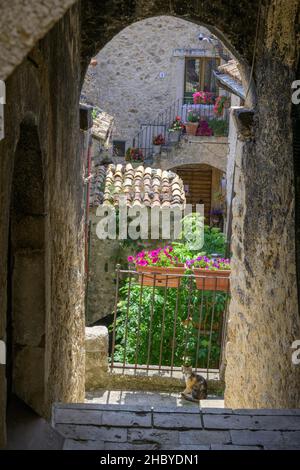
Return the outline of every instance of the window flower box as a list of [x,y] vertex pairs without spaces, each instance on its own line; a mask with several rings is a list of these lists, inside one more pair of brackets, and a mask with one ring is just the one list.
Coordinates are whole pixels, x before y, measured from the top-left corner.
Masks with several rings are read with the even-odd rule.
[[183,266],[162,267],[156,266],[137,266],[136,268],[139,275],[139,281],[141,285],[148,286],[162,287],[173,288],[179,288],[182,276],[185,272],[185,267]]
[[192,269],[195,276],[196,284],[197,288],[201,290],[218,291],[222,291],[229,292],[230,286],[230,260],[222,258],[209,258],[206,256],[199,256],[195,259],[191,259],[186,261],[186,265],[188,269]]
[[165,246],[152,250],[139,252],[134,256],[128,256],[128,263],[135,263],[136,270],[139,274],[138,278],[140,283],[146,286],[171,287],[179,287],[181,279],[181,275],[185,273],[185,266],[179,263],[177,257],[174,255],[172,246]]
[[193,272],[194,272],[195,276],[196,284],[198,290],[222,291],[229,292],[230,290],[230,270],[212,270],[200,268],[194,268]]

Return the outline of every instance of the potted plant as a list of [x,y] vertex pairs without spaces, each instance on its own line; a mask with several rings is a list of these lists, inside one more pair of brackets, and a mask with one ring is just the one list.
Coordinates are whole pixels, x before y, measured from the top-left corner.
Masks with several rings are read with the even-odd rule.
[[136,163],[145,161],[144,160],[144,158],[142,150],[138,148],[134,148],[129,147],[126,152],[125,157],[125,159],[126,161]]
[[178,142],[180,137],[180,135],[185,126],[184,125],[181,120],[180,116],[176,116],[176,117],[172,124],[168,130],[169,134],[169,141],[172,142]]
[[165,140],[162,134],[159,134],[153,138],[153,151],[154,155],[156,155],[160,154],[161,149],[161,145],[163,145],[165,144]]
[[191,259],[186,261],[186,266],[188,269],[192,269],[195,275],[196,283],[197,288],[201,290],[222,291],[229,292],[230,286],[230,282],[229,278],[230,274],[230,260],[222,258],[209,258],[205,256],[199,256],[195,259]]
[[196,112],[192,110],[191,109],[188,113],[187,117],[187,121],[185,125],[186,131],[188,135],[192,135],[194,136],[196,135],[199,124],[199,114]]
[[178,288],[180,284],[182,274],[185,272],[185,268],[183,264],[179,266],[178,258],[174,255],[172,246],[165,246],[152,250],[139,252],[137,255],[128,257],[128,262],[134,264],[139,275],[139,282],[146,286],[169,287],[174,287]]
[[219,119],[213,118],[215,119],[210,119],[208,122],[209,127],[211,128],[215,137],[220,137],[228,135],[228,122],[223,119]]
[[224,111],[225,108],[229,108],[230,106],[230,100],[228,97],[224,96],[218,96],[215,101],[214,110],[215,115],[220,117],[221,116],[223,115]]
[[198,129],[197,130],[196,135],[199,136],[211,136],[213,135],[213,131],[206,120],[200,120]]
[[195,91],[197,92],[193,93],[193,100],[194,104],[213,105],[215,101],[215,94],[211,92],[201,91]]

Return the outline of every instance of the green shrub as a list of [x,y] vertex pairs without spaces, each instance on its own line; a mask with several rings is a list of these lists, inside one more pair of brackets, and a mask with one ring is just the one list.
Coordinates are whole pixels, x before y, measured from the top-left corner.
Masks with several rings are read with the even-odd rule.
[[[204,292],[196,290],[193,279],[184,279],[179,290],[172,288],[165,289],[161,287],[155,288],[145,286],[141,287],[138,283],[131,281],[130,296],[128,300],[128,279],[120,291],[121,300],[118,305],[118,313],[116,323],[116,344],[114,358],[114,362],[125,362],[129,364],[147,364],[158,365],[161,357],[161,365],[170,366],[172,362],[172,350],[175,320],[176,324],[174,355],[173,360],[173,366],[181,366],[184,362],[188,362],[195,366],[203,368],[207,367],[211,322],[213,322],[209,368],[217,368],[219,364],[220,348],[220,333],[222,314],[225,309],[227,294],[222,292],[213,293],[208,291]],[[199,349],[197,358],[197,343],[199,333]],[[175,318],[176,306],[177,304],[177,318]],[[190,320],[186,321],[190,312]]]
[[208,120],[208,124],[209,126],[213,131],[213,135],[217,137],[218,136],[224,136],[228,135],[228,125],[227,121],[223,120],[215,119],[216,118]]

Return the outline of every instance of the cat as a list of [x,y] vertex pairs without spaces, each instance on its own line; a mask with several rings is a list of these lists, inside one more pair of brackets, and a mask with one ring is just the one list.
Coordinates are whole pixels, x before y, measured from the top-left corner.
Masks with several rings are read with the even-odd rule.
[[187,400],[192,401],[198,401],[201,399],[207,399],[207,382],[204,377],[198,374],[194,373],[191,366],[182,366],[182,371],[184,375],[185,379],[186,386],[185,390],[180,395]]

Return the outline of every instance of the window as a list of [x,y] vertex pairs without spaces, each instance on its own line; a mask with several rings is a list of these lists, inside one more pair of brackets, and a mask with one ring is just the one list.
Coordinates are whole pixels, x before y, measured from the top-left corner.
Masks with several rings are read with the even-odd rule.
[[113,143],[113,156],[116,157],[125,157],[125,155],[126,141],[118,140],[114,140]]
[[220,64],[220,58],[216,57],[187,57],[185,60],[185,74],[184,97],[186,102],[191,102],[194,90],[212,92],[217,94],[218,90],[215,77],[213,72]]

